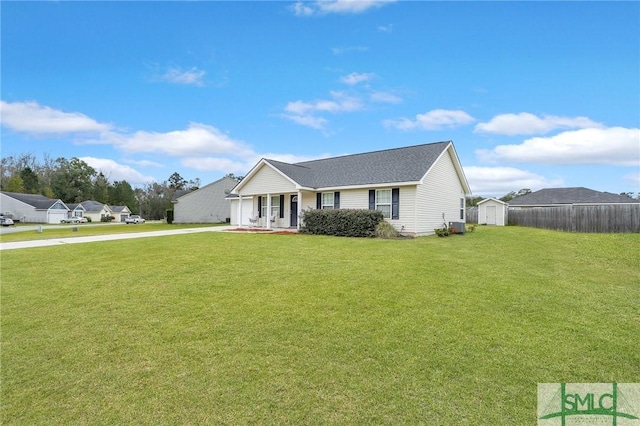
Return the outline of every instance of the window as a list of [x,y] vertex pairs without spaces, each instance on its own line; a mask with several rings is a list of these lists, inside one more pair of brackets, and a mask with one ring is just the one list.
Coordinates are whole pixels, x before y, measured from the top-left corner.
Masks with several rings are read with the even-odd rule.
[[260,217],[269,217],[275,216],[276,218],[280,217],[280,196],[271,196],[271,214],[267,216],[267,196],[260,196]]
[[400,200],[399,196],[400,190],[399,188],[395,188],[391,189],[387,189],[369,190],[369,210],[378,210],[383,213],[383,217],[387,219],[398,220],[399,218],[399,210]]
[[270,217],[276,217],[276,218],[280,217],[280,197],[278,196],[272,196],[271,199],[271,213]]
[[325,192],[327,193],[322,193],[322,198],[321,209],[334,209],[334,199],[335,197],[333,192]]
[[321,193],[316,193],[316,209],[340,209],[340,192],[325,192]]
[[462,198],[460,200],[460,220],[464,220],[465,214],[465,200],[466,199]]
[[385,219],[391,218],[391,190],[376,190],[376,210],[381,211]]

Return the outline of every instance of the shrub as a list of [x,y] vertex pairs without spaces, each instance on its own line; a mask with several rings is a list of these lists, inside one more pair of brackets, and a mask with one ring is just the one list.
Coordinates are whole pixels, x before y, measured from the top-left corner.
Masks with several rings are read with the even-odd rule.
[[398,238],[399,232],[388,222],[383,220],[376,226],[375,233],[376,237],[381,238],[389,239]]
[[167,210],[166,213],[166,220],[167,224],[172,224],[174,219],[174,210]]
[[476,225],[474,224],[468,224],[466,228],[466,231],[469,232],[473,233],[475,231]]
[[100,220],[102,222],[110,222],[116,219],[115,218],[114,216],[102,216]]
[[445,237],[449,236],[450,232],[448,228],[438,228],[433,230],[438,237]]
[[303,212],[303,224],[301,228],[301,232],[311,234],[356,237],[371,237],[375,236],[376,230],[376,226],[384,220],[382,212],[373,210],[336,209],[338,210],[307,210]]

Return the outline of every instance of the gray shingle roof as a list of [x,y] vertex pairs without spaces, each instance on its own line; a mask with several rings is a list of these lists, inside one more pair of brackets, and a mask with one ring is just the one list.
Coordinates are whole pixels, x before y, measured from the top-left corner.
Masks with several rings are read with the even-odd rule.
[[509,206],[530,206],[560,204],[598,204],[621,203],[633,203],[638,201],[626,196],[605,192],[601,192],[582,187],[572,187],[570,188],[547,188],[518,197],[508,202]]
[[30,194],[7,192],[2,191],[4,194],[24,203],[25,203],[34,207],[38,210],[46,210],[53,206],[59,199],[52,199],[39,194]]
[[451,141],[446,141],[400,148],[391,149],[303,162],[292,164],[271,160],[265,160],[293,180],[304,187],[315,188],[406,182],[416,182],[423,178],[435,161],[449,145]]
[[104,204],[93,200],[89,200],[81,203],[84,208],[85,208],[87,212],[98,212],[102,210],[104,206]]

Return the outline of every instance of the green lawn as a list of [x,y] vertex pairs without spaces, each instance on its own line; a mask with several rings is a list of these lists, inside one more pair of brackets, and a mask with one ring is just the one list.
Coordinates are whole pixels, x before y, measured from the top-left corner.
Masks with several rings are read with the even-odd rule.
[[341,424],[514,425],[535,424],[537,382],[640,382],[640,234],[574,234],[516,227],[478,227],[475,233],[445,238],[429,237],[406,240],[354,239],[316,236],[208,233],[7,251],[1,252],[2,424]]
[[[168,224],[160,222],[148,222],[144,224],[128,225],[121,223],[114,223],[108,224],[104,223],[95,223],[48,225],[41,225],[44,227],[41,233],[31,229],[39,224],[23,224],[19,225],[15,228],[10,228],[6,231],[21,230],[18,232],[13,232],[0,235],[0,242],[30,241],[33,240],[67,238],[112,234],[145,232],[189,228],[202,227],[221,226],[226,224]],[[27,229],[22,231],[20,228]]]

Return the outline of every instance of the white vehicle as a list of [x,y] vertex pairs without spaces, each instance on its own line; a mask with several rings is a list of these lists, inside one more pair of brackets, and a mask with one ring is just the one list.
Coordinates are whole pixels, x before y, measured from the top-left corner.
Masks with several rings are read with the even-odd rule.
[[81,217],[75,216],[70,218],[64,219],[61,220],[61,223],[85,223],[89,221],[84,217]]
[[125,223],[128,224],[140,224],[145,223],[145,219],[138,215],[131,215],[125,219]]
[[14,225],[14,221],[10,218],[4,216],[0,216],[0,225],[5,226],[9,226]]

